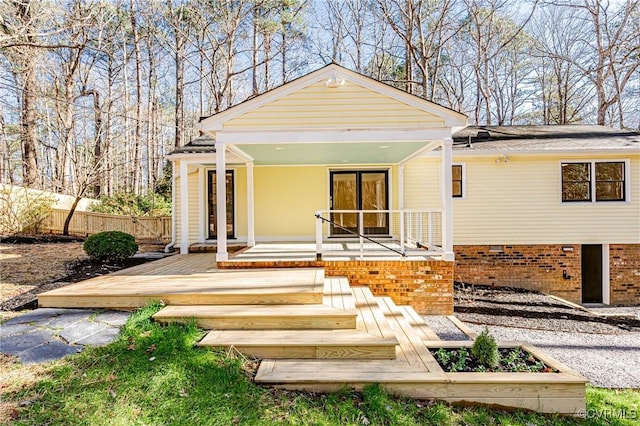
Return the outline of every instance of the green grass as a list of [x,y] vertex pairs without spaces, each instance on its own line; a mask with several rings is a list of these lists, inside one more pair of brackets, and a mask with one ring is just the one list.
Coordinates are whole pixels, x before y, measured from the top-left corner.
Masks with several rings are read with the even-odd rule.
[[[459,408],[440,403],[391,397],[378,386],[367,387],[362,393],[347,391],[326,395],[274,390],[254,385],[251,380],[253,363],[232,353],[216,352],[193,346],[204,334],[194,324],[165,326],[154,323],[150,318],[160,307],[153,305],[137,311],[123,328],[121,339],[105,347],[87,349],[82,353],[59,361],[44,369],[29,383],[9,387],[2,396],[4,422],[19,425],[272,425],[467,425],[559,425],[593,424],[636,425],[640,396],[637,392],[588,388],[588,406],[590,419],[582,420],[524,412],[507,412],[475,407]],[[27,368],[12,363],[14,369]]]

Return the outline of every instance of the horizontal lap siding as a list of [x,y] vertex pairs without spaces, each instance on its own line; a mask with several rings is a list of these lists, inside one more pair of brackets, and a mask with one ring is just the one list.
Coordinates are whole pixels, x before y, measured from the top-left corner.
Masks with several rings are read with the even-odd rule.
[[254,185],[255,227],[256,237],[308,237],[313,239],[315,234],[315,211],[326,209],[328,203],[327,170],[326,166],[310,166],[306,167],[254,167]]
[[298,128],[371,128],[430,126],[435,127],[444,126],[444,120],[439,117],[352,83],[347,82],[342,86],[330,89],[323,83],[317,83],[247,113],[224,124],[224,130],[254,130],[258,129],[275,130]]
[[[560,162],[564,160],[591,160],[584,156],[530,156],[510,155],[507,163],[496,163],[499,153],[494,156],[474,157],[454,156],[454,163],[464,163],[466,168],[465,199],[454,199],[454,245],[492,244],[603,243],[640,243],[640,162],[637,155],[631,158],[630,171],[631,199],[630,203],[591,203],[585,204],[561,203]],[[410,208],[436,206],[440,204],[438,193],[434,187],[438,181],[439,160],[434,158],[416,160],[405,168],[405,207]],[[610,160],[627,159],[629,155],[609,156],[597,155],[597,160]]]

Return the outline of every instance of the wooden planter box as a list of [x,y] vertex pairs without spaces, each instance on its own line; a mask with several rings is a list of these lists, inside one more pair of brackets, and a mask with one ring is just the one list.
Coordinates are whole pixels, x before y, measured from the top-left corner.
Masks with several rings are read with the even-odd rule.
[[[493,407],[526,409],[546,413],[556,413],[577,416],[584,416],[586,407],[585,396],[585,385],[589,381],[577,372],[545,354],[539,349],[529,344],[521,342],[500,342],[499,348],[511,348],[520,347],[559,372],[547,373],[516,372],[512,373],[486,372],[442,372],[447,378],[446,395],[437,398],[454,403],[482,404]],[[429,349],[471,347],[474,342],[468,341],[427,341],[426,344]]]

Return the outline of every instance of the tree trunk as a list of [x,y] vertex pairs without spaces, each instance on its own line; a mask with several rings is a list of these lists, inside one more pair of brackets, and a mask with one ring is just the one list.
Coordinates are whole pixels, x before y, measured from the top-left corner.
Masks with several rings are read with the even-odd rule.
[[135,59],[136,81],[136,109],[135,116],[134,139],[133,166],[132,175],[133,191],[136,195],[141,193],[141,118],[142,96],[141,58],[139,44],[139,38],[133,0],[130,0],[130,5],[131,21],[133,37],[133,43]]

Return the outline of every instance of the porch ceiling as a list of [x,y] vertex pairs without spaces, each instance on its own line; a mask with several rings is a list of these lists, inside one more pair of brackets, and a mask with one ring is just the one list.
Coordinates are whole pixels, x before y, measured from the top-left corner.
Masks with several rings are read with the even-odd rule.
[[424,141],[396,142],[398,141],[383,142],[338,143],[272,144],[239,144],[235,146],[254,159],[254,165],[284,165],[307,164],[376,164],[397,163],[428,146],[430,142]]

